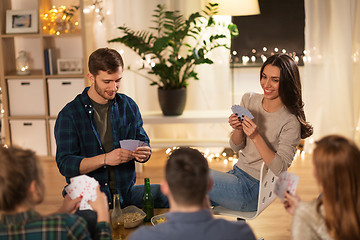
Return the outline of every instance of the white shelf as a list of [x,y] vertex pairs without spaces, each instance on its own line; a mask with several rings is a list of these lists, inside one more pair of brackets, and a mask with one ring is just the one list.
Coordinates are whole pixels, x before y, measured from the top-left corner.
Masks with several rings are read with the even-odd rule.
[[[39,29],[37,33],[26,33],[6,34],[6,17],[0,17],[0,83],[2,87],[2,104],[4,109],[4,113],[2,119],[2,128],[4,139],[3,144],[9,145],[16,144],[34,150],[39,155],[44,158],[49,158],[53,159],[54,151],[53,123],[60,108],[68,101],[74,98],[76,94],[81,92],[85,85],[86,73],[65,75],[65,74],[46,75],[44,55],[44,50],[48,48],[55,48],[57,53],[57,58],[79,58],[83,59],[83,66],[86,60],[85,31],[84,27],[75,28],[73,33],[54,35],[50,35],[44,32],[40,15],[51,8],[54,2],[53,0],[0,0],[0,16],[6,16],[6,10],[38,9]],[[30,69],[30,75],[16,75],[16,58],[20,50],[25,50],[28,56],[31,60]],[[79,87],[76,93],[57,87],[52,91],[48,88],[54,81],[62,79],[67,83],[74,78],[79,78],[78,84],[82,86],[81,91]],[[79,14],[80,26],[85,26],[83,11],[83,1],[79,0],[72,0],[71,4],[80,5]],[[41,121],[41,133],[37,124],[34,124]],[[13,126],[10,130],[10,120]],[[27,130],[18,129],[22,127]],[[64,2],[64,5],[71,5]],[[15,124],[25,122],[25,124]],[[54,110],[54,106],[58,107]],[[42,138],[40,142],[38,138]]]
[[[144,112],[142,114],[144,124],[193,124],[216,123],[228,123],[228,118],[231,113],[231,109],[227,110],[220,110],[198,111],[185,111],[182,115],[178,116],[164,116],[160,111]],[[205,147],[229,147],[229,139],[211,139],[205,138],[199,139],[179,138],[150,138],[150,144],[152,148],[163,148],[184,146]]]
[[201,147],[224,147],[224,148],[229,146],[229,139],[163,139],[157,138],[159,139],[150,139],[150,144],[152,148],[162,148],[186,146]]
[[142,112],[142,116],[144,124],[165,124],[188,123],[223,123],[227,122],[231,112],[230,108],[229,110],[220,110],[198,111],[185,111],[182,115],[178,116],[164,116],[160,111]]

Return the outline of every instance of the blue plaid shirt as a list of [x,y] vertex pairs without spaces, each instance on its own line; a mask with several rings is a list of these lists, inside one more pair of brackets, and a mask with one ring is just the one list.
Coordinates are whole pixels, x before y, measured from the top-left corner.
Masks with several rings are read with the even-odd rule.
[[[91,239],[90,233],[88,231],[86,221],[81,217],[69,214],[59,214],[48,216],[42,216],[32,209],[28,211],[10,215],[3,214],[0,219],[0,239],[34,239],[38,240],[42,239],[47,240],[74,239],[72,240],[85,239]],[[95,239],[99,239],[103,240],[107,239],[111,239],[111,231],[109,223],[103,222],[96,223],[96,234]]]
[[[93,106],[87,93],[88,87],[72,101],[65,106],[59,113],[55,125],[55,135],[57,147],[56,160],[60,173],[66,177],[67,183],[70,183],[70,178],[79,175],[80,164],[83,158],[93,157],[105,153],[101,143],[98,129],[93,115],[94,111]],[[111,113],[110,115],[113,139],[113,149],[120,148],[119,140],[130,139],[136,139],[145,142],[149,145],[149,139],[145,131],[142,126],[143,124],[142,118],[137,105],[131,98],[123,94],[117,93],[111,107]],[[114,169],[117,187],[117,192],[119,193],[122,206],[129,204],[131,190],[136,181],[135,164],[133,159],[132,161],[115,166]],[[105,192],[108,198],[110,207],[112,207],[112,198],[108,184],[109,176],[107,166],[105,166],[88,173],[88,176],[93,177],[99,182],[102,191]]]

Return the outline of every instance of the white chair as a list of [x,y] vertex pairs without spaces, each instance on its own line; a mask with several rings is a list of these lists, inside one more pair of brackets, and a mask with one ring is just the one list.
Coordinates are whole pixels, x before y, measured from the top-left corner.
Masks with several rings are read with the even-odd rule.
[[275,200],[276,196],[274,192],[273,192],[277,178],[273,172],[263,163],[261,169],[260,176],[259,191],[258,204],[257,211],[249,212],[245,212],[232,210],[225,208],[221,206],[217,206],[213,208],[213,213],[216,215],[223,215],[237,218],[237,220],[250,220],[255,218],[271,203]]

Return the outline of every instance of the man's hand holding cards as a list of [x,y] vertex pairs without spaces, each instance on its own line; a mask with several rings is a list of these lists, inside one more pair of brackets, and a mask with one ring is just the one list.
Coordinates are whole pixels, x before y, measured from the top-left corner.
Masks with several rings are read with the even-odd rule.
[[144,142],[139,140],[127,139],[125,140],[120,140],[120,145],[122,149],[126,149],[132,151],[132,152],[136,150],[139,147],[143,146],[147,146],[148,145]]
[[138,140],[128,139],[126,140],[122,140],[120,141],[120,145],[122,149],[126,149],[132,151],[132,154],[135,159],[140,162],[144,162],[145,161],[150,157],[151,153],[151,148],[145,142]]
[[96,189],[99,184],[95,179],[86,175],[79,175],[81,176],[74,177],[70,179],[70,183],[65,189],[65,190],[72,200],[73,199],[82,196],[82,199],[80,203],[80,210],[84,210],[88,209],[93,210],[91,206],[88,203],[88,201],[95,201],[97,197],[96,190]]

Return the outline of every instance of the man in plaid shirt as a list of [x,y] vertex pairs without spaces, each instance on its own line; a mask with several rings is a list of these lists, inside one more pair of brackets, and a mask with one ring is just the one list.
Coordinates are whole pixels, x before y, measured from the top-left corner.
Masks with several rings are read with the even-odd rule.
[[[121,207],[131,205],[142,206],[143,185],[134,186],[136,180],[135,161],[142,163],[146,162],[150,158],[151,150],[148,137],[143,127],[143,121],[137,105],[132,99],[124,94],[117,93],[123,73],[124,64],[121,56],[115,49],[101,48],[90,54],[88,65],[89,71],[88,77],[91,82],[91,86],[84,89],[83,93],[78,95],[59,112],[55,127],[55,136],[57,145],[56,160],[60,173],[65,176],[68,183],[70,178],[83,174],[93,177],[99,182],[102,191],[106,193],[110,208],[112,208],[112,196],[116,193],[120,194]],[[155,207],[168,207],[168,199],[161,193],[159,184],[150,186],[154,197]],[[121,148],[119,140],[132,139],[143,141],[147,145],[139,147],[134,151]]]

